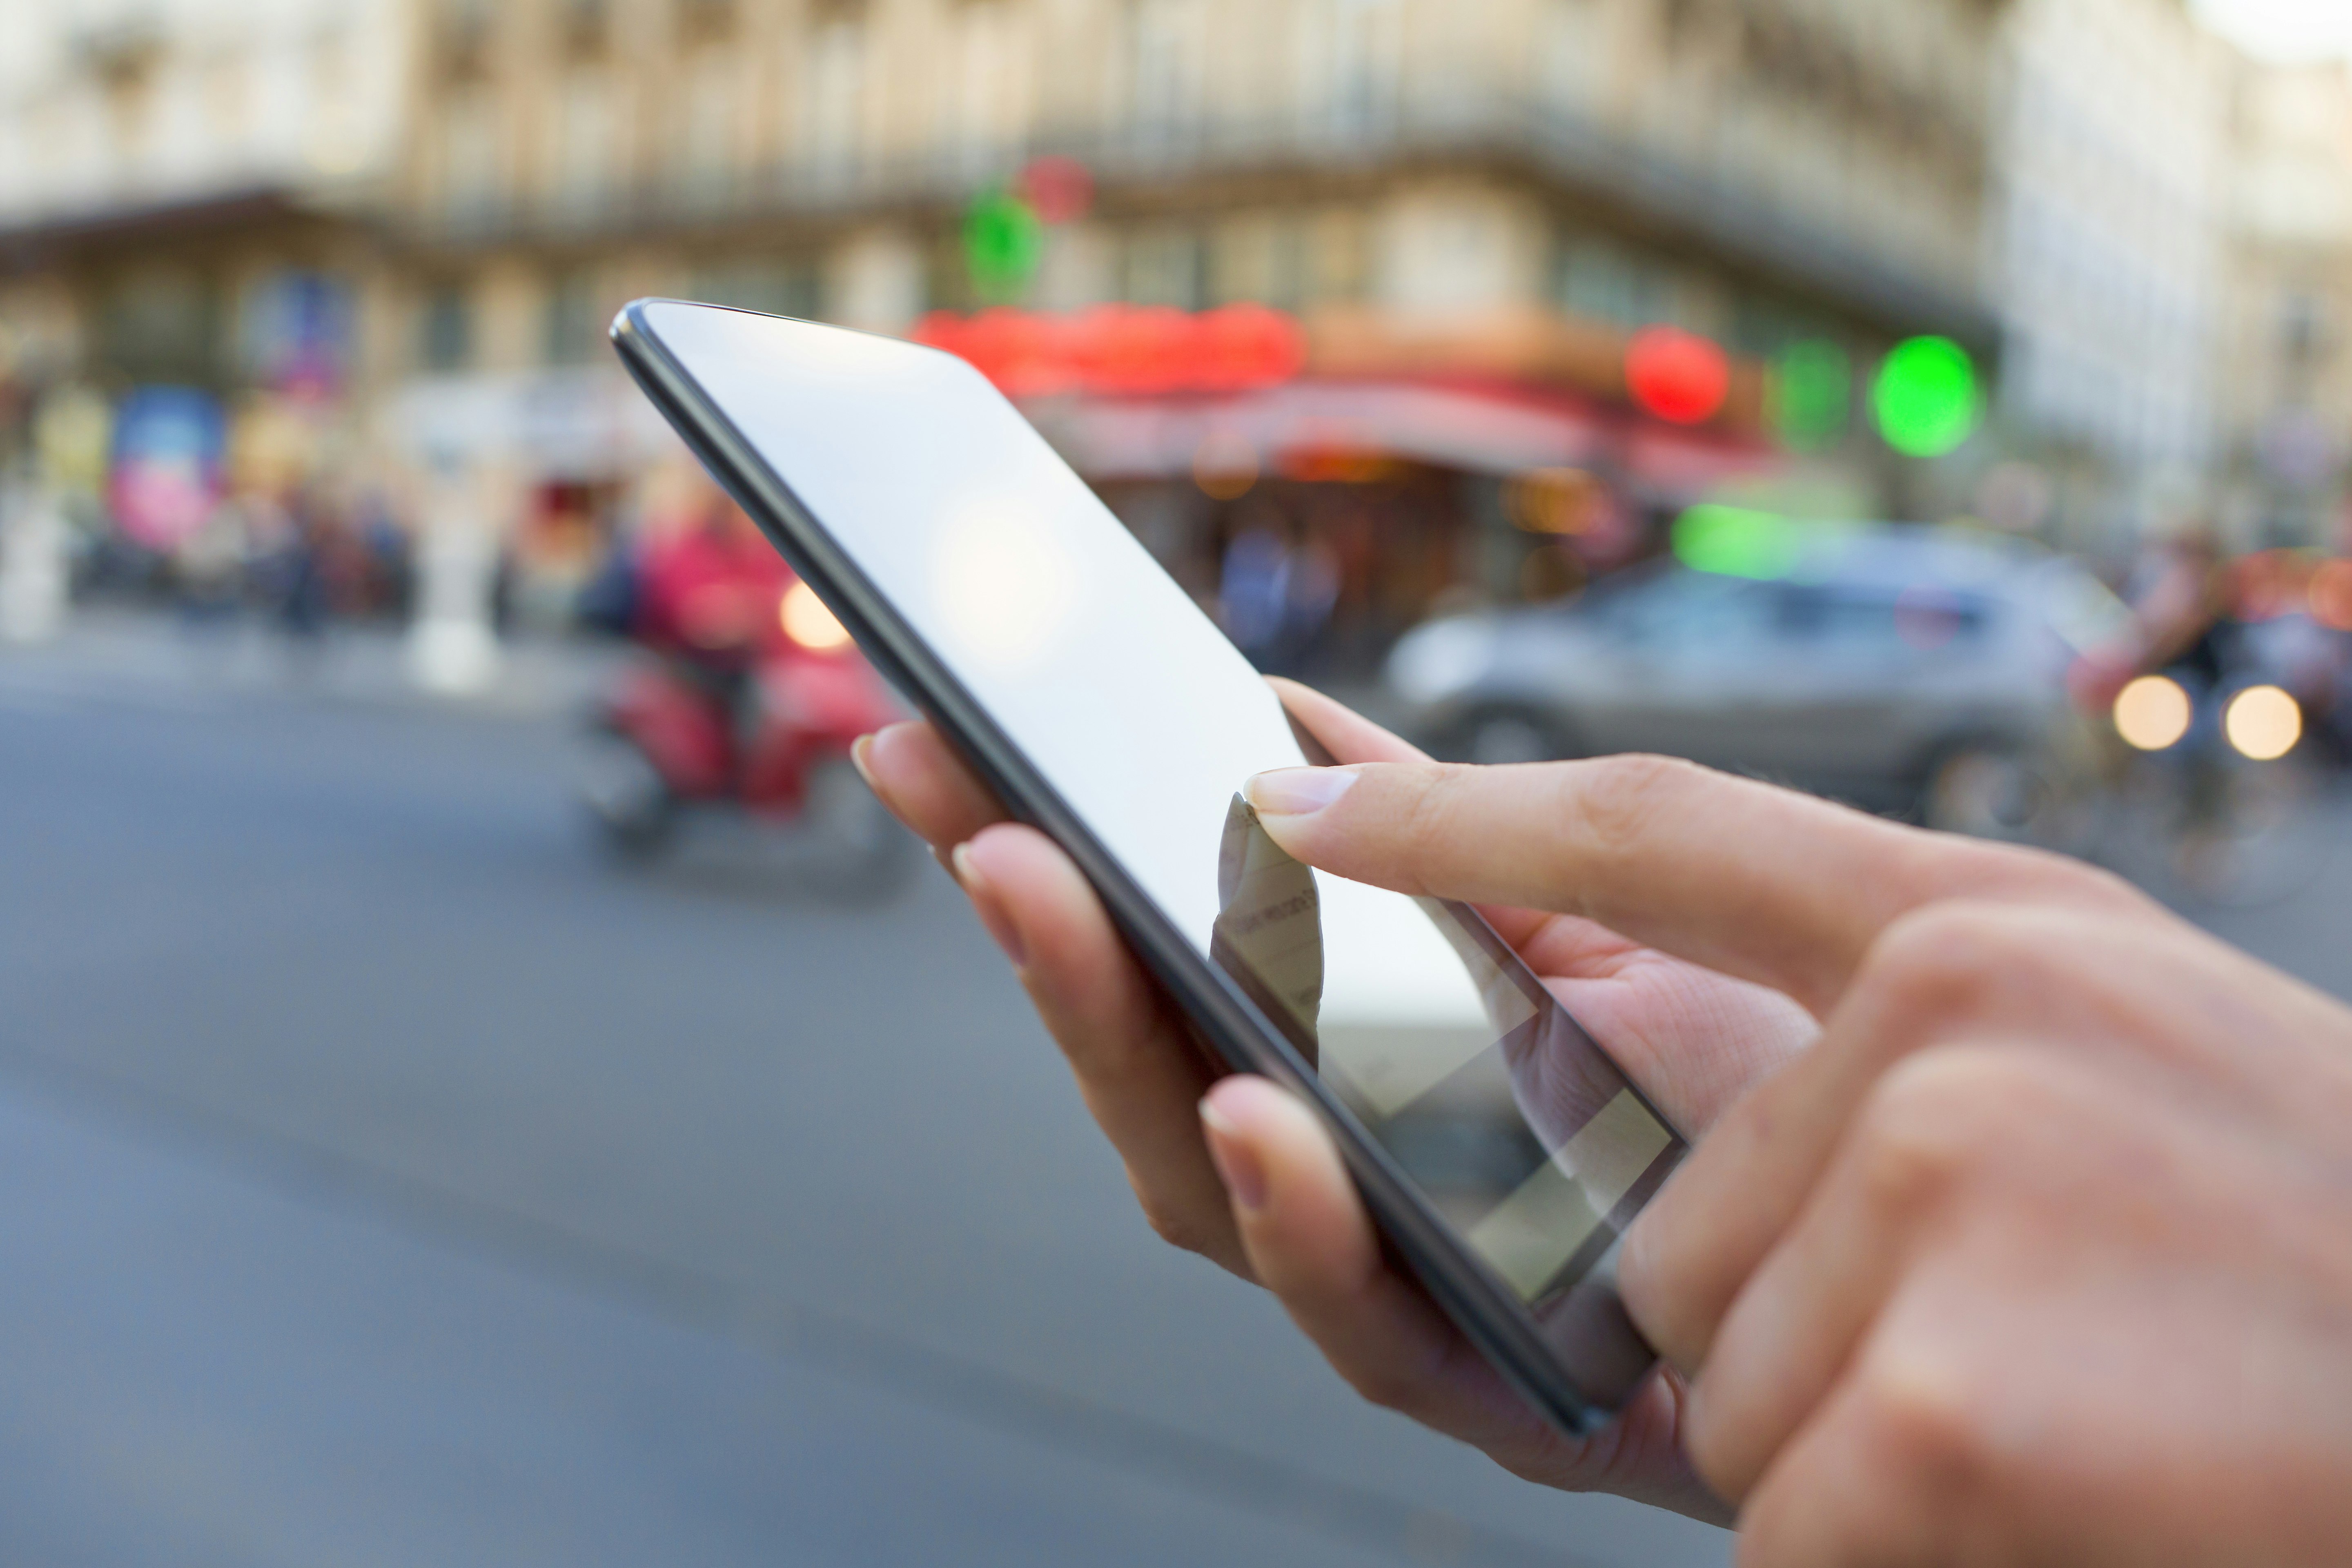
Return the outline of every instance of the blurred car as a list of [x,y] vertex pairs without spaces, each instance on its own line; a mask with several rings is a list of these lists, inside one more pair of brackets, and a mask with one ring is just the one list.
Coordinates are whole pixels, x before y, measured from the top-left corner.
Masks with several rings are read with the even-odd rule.
[[1669,559],[1631,569],[1564,605],[1471,614],[1432,622],[1410,633],[1392,652],[1385,674],[1411,727],[1443,755],[1489,763],[1641,752],[1670,754],[1765,777],[1960,831],[2051,841],[2087,757],[2064,679],[2070,664],[2128,621],[2122,605],[2078,564],[2021,541],[1948,529],[1801,524],[1761,519],[1780,532],[1729,552],[1679,549],[1685,559],[1726,558],[1731,570],[1703,570]]

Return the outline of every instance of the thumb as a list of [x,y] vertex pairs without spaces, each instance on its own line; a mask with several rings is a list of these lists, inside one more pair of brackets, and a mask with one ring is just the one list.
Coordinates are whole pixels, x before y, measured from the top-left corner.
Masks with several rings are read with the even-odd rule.
[[1412,894],[1548,910],[1584,917],[1643,944],[1786,992],[1819,1016],[1836,1001],[1877,931],[1906,910],[1940,897],[2080,899],[2084,885],[2107,886],[2053,856],[1912,829],[1809,796],[1666,758],[1627,756],[1580,762],[1481,767],[1409,762],[1277,770],[1250,779],[1246,794],[1269,835],[1294,858],[1340,877]]

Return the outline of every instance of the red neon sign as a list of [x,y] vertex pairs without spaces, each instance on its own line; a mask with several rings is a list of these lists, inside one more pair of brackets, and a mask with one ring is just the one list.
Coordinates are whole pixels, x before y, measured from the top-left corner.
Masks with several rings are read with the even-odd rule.
[[965,316],[936,311],[918,325],[914,338],[968,360],[1010,396],[1034,396],[1075,390],[1115,395],[1244,391],[1279,384],[1297,376],[1306,361],[1306,335],[1295,318],[1262,306],[1241,303],[1195,314],[1161,307],[1106,304],[1066,318],[1000,308]]

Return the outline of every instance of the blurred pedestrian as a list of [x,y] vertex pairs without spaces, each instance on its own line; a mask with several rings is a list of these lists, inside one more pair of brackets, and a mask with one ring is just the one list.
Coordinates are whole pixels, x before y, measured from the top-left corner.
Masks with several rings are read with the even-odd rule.
[[761,651],[780,637],[779,605],[793,574],[755,525],[723,492],[707,487],[680,522],[656,529],[638,557],[631,613],[635,637],[667,658],[728,718],[730,732],[740,745],[756,724],[754,667]]

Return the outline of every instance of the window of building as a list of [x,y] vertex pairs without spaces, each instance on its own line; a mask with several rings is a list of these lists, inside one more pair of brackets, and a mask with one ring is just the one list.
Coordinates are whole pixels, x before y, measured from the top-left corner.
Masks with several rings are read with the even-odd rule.
[[1202,106],[1205,32],[1199,0],[1131,0],[1129,15],[1129,109],[1135,131],[1146,140],[1162,139],[1185,133],[1196,126]]
[[741,78],[738,61],[725,51],[706,51],[692,68],[679,110],[683,121],[678,144],[679,175],[688,203],[705,205],[722,205],[732,193],[738,170],[737,130],[741,105]]
[[1550,106],[1587,115],[1596,110],[1611,79],[1604,0],[1549,0],[1543,14],[1540,67],[1544,94]]
[[1664,280],[1659,268],[1612,241],[1596,237],[1573,236],[1562,240],[1557,250],[1555,296],[1561,308],[1570,313],[1634,329],[1666,319],[1670,313]]
[[557,272],[550,282],[543,307],[543,359],[551,365],[574,365],[589,363],[597,356],[603,334],[593,276],[586,268],[572,268]]
[[952,90],[942,99],[944,139],[967,165],[982,169],[1005,158],[1009,148],[1020,140],[1026,86],[1013,10],[1007,0],[968,0],[956,14],[956,65]]
[[845,178],[853,173],[859,159],[863,110],[864,33],[861,16],[855,8],[833,7],[819,14],[804,60],[803,155],[811,171],[821,177]]
[[490,67],[491,39],[496,18],[489,0],[444,0],[436,20],[435,42],[441,80],[451,83],[471,82],[487,75]]
[[214,279],[166,263],[144,268],[116,280],[103,291],[97,318],[97,359],[104,369],[131,381],[177,382],[213,386],[223,381],[222,303]]
[[465,370],[471,363],[473,349],[473,319],[467,290],[457,283],[443,283],[431,288],[425,294],[418,314],[417,357],[420,368],[431,374],[448,374]]
[[698,268],[689,279],[690,297],[704,302],[805,319],[817,317],[822,313],[818,268],[804,260],[760,258],[723,261]]
[[1219,228],[1209,270],[1210,293],[1217,303],[1248,300],[1291,311],[1362,300],[1369,287],[1370,237],[1363,213],[1343,207],[1318,211],[1256,213],[1229,220]]
[[1126,247],[1124,292],[1130,302],[1198,310],[1205,302],[1205,248],[1199,232],[1187,228],[1165,227],[1141,230],[1130,237]]
[[617,141],[613,87],[604,70],[590,68],[574,71],[562,82],[558,94],[555,144],[551,150],[552,195],[558,213],[569,219],[588,220],[599,216],[613,198],[617,160]]
[[2289,362],[2301,366],[2318,358],[2328,335],[2328,314],[2326,301],[2314,289],[2297,289],[2290,292],[2283,302],[2279,316],[2280,342]]
[[441,116],[441,153],[439,172],[446,218],[455,226],[473,226],[494,219],[504,197],[504,181],[494,100],[488,89],[476,88],[459,93],[447,102]]
[[1296,214],[1255,213],[1231,219],[1219,226],[1211,260],[1211,292],[1218,304],[1249,301],[1297,311],[1307,303],[1310,286],[1306,226]]
[[1301,232],[1306,263],[1306,290],[1304,305],[1360,302],[1369,293],[1371,281],[1372,237],[1365,213],[1352,208],[1334,208],[1312,216]]
[[610,47],[612,27],[611,0],[562,0],[556,12],[559,46],[565,58],[577,63],[603,59]]
[[1402,7],[1401,0],[1323,0],[1323,24],[1328,32],[1328,100],[1335,126],[1345,133],[1360,134],[1377,132],[1392,124],[1398,109],[1402,66]]
[[721,42],[732,36],[736,29],[738,15],[735,0],[677,0],[677,20],[680,40],[689,46]]

